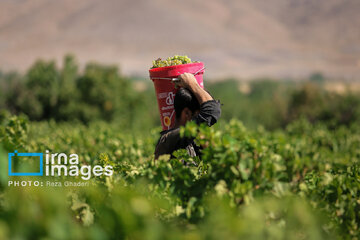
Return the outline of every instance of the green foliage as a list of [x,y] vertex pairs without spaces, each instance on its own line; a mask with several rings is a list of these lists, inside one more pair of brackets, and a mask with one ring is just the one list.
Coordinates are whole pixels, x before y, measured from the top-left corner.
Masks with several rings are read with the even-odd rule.
[[325,78],[323,74],[320,72],[315,72],[311,74],[309,78],[310,81],[320,83],[324,82]]
[[[61,69],[55,65],[54,61],[39,60],[33,64],[24,76],[14,72],[0,74],[0,108],[9,110],[13,114],[26,114],[30,120],[40,121],[53,119],[58,122],[66,121],[75,122],[80,121],[88,125],[91,121],[103,120],[116,123],[129,130],[145,130],[160,125],[155,92],[152,82],[147,78],[128,78],[120,74],[117,66],[105,65],[89,62],[81,72],[74,56],[65,55]],[[259,124],[270,130],[282,128],[301,117],[308,119],[311,123],[322,122],[333,128],[343,125],[350,125],[360,121],[360,96],[354,92],[337,93],[326,90],[325,86],[327,82],[321,74],[313,74],[308,81],[302,82],[283,81],[270,79],[257,79],[247,82],[232,79],[216,82],[205,81],[205,86],[213,96],[222,102],[222,119],[228,121],[233,118],[241,120],[246,126],[255,129]],[[159,59],[158,64],[184,64],[192,61],[185,56],[175,56],[164,61]]]
[[[12,73],[0,77],[5,80],[1,83],[4,94],[0,94],[0,106],[4,106],[13,113],[17,114],[24,113],[32,120],[46,120],[53,119],[57,121],[75,121],[79,120],[84,123],[88,123],[95,120],[116,121],[120,124],[135,128],[136,119],[142,119],[156,108],[156,104],[153,90],[140,93],[134,91],[132,82],[119,74],[118,68],[114,66],[106,66],[95,63],[91,63],[87,64],[83,73],[78,72],[78,65],[75,58],[71,55],[64,56],[63,68],[59,70],[53,61],[47,61],[39,60],[29,69],[25,76]],[[149,115],[153,117],[146,126],[153,127],[155,117],[153,113]]]
[[[48,118],[52,115],[52,110],[56,103],[57,99],[57,88],[56,84],[58,81],[58,74],[57,70],[53,61],[47,62],[39,60],[30,68],[27,74],[27,79],[25,85],[27,91],[29,95],[25,100],[24,104],[25,108],[24,112],[31,117],[35,119]],[[32,104],[36,105],[37,103],[40,105],[39,110],[34,113],[32,110]],[[28,100],[34,101],[30,103]]]
[[[87,126],[80,123],[75,124],[46,122],[28,124],[26,119],[4,115],[1,119],[0,145],[9,153],[16,148],[28,152],[58,151],[78,154],[83,164],[111,164],[116,171],[112,177],[101,176],[91,179],[89,187],[65,189],[18,187],[6,187],[6,179],[1,178],[0,191],[0,230],[2,239],[24,238],[79,239],[254,239],[356,239],[360,237],[359,224],[360,167],[359,162],[360,129],[358,125],[330,130],[324,124],[313,125],[304,119],[293,123],[284,130],[269,132],[261,128],[249,130],[237,119],[213,128],[189,124],[180,131],[185,136],[196,136],[196,142],[206,148],[202,150],[202,157],[193,159],[183,149],[174,153],[174,160],[164,155],[154,162],[153,151],[159,129],[137,136],[122,132],[118,125],[95,121]],[[6,156],[1,156],[1,167],[6,160]],[[6,153],[0,149],[0,154]]]
[[[281,82],[265,79],[261,79],[247,83],[240,82],[234,79],[231,79],[226,81],[207,84],[204,85],[209,89],[209,91],[215,98],[219,99],[223,105],[222,108],[222,118],[228,120],[235,118],[239,119],[244,122],[247,126],[254,128],[261,124],[268,129],[275,129],[284,127],[286,123],[288,102],[289,102],[289,93],[294,87],[292,83]],[[240,89],[243,85],[246,89]]]
[[353,123],[360,123],[360,98],[353,93],[349,93],[342,95],[327,92],[319,85],[311,83],[306,83],[299,89],[295,91],[290,98],[288,110],[287,122],[291,122],[300,117],[304,117],[313,122],[322,122],[333,128],[342,125],[349,125]]
[[[228,120],[235,118],[242,120],[248,126],[252,128],[262,125],[267,129],[271,130],[285,127],[290,123],[302,117],[313,123],[321,122],[332,128],[344,125],[349,125],[360,122],[360,98],[358,93],[352,92],[346,92],[339,94],[332,92],[326,91],[321,82],[305,82],[301,83],[283,82],[264,79],[260,79],[255,81],[247,83],[242,83],[236,80],[230,80],[222,82],[217,82],[206,85],[214,97],[220,99],[223,104],[222,109],[222,118]],[[242,86],[247,86],[247,92],[241,89]]]

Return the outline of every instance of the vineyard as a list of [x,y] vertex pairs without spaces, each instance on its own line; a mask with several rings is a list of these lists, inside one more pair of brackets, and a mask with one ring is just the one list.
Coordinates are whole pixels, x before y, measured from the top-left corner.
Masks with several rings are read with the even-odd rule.
[[[305,82],[273,81],[265,78],[249,83],[248,91],[236,80],[213,82],[204,81],[206,87],[222,104],[222,115],[219,122],[210,128],[189,123],[180,132],[185,137],[195,137],[197,144],[203,146],[202,157],[190,158],[185,149],[176,151],[172,160],[167,154],[154,161],[154,149],[161,130],[153,86],[150,80],[143,81],[122,76],[117,67],[90,63],[80,72],[75,57],[65,56],[62,68],[58,68],[54,62],[39,60],[25,74],[0,72],[0,239],[150,239],[215,239],[317,239],[360,239],[360,99],[357,92],[335,93],[324,90],[325,79],[318,73]],[[67,155],[76,154],[79,158],[76,164],[86,171],[86,165],[93,168],[91,176],[8,176],[8,153],[54,153]],[[155,60],[152,67],[182,64],[191,60],[176,56],[165,60]],[[18,172],[26,172],[32,161],[14,161],[13,166]],[[98,174],[95,169],[113,169],[113,174]]]
[[[358,239],[360,235],[360,164],[360,129],[358,125],[330,130],[323,124],[310,124],[305,118],[289,125],[283,130],[269,132],[261,127],[249,131],[238,119],[219,123],[214,129],[188,124],[182,131],[183,136],[197,136],[196,142],[209,146],[203,152],[202,159],[191,159],[180,149],[170,161],[165,155],[155,162],[153,158],[153,150],[160,131],[157,127],[148,133],[136,136],[124,133],[118,125],[99,121],[86,125],[81,123],[29,122],[25,116],[13,116],[5,112],[1,117],[0,133],[2,145],[1,156],[0,239],[242,239]],[[89,187],[58,188],[44,187],[7,187],[6,155],[15,149],[21,152],[43,152],[47,150],[79,153],[81,164],[111,164],[116,172],[112,177],[103,176],[91,179]],[[183,165],[181,159],[191,164]]]

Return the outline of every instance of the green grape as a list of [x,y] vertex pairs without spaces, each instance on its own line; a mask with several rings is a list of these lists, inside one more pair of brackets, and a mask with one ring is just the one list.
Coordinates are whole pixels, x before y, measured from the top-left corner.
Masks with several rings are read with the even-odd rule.
[[170,66],[185,64],[192,63],[192,61],[188,56],[184,56],[174,55],[173,57],[169,57],[165,60],[163,60],[160,58],[157,59],[153,61],[153,65],[152,68],[156,68]]
[[179,65],[183,64],[182,61],[176,59],[171,61],[171,65]]

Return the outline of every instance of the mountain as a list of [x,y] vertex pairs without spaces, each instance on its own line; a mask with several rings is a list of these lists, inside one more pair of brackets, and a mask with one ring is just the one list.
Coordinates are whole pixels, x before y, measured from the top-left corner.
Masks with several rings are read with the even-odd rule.
[[178,1],[156,0],[25,0],[0,0],[0,69],[25,71],[37,58],[56,59],[60,65],[63,55],[70,52],[77,56],[79,62],[82,66],[90,60],[108,64],[118,64],[122,72],[128,75],[147,76],[151,61],[159,57],[164,58],[174,54],[187,55],[193,59],[202,61],[207,65],[206,75],[210,78],[230,77],[249,78],[265,76],[276,77],[303,77],[315,72],[320,72],[332,78],[351,79],[360,79],[360,0],[275,0],[271,1],[263,0],[186,0]]

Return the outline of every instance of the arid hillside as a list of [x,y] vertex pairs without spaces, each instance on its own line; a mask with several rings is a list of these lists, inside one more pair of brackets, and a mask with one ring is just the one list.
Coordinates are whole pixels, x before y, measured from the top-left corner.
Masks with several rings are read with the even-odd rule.
[[1,0],[0,5],[0,70],[25,70],[38,58],[57,59],[60,65],[62,56],[68,52],[75,53],[81,65],[90,60],[118,64],[124,74],[146,76],[152,60],[159,57],[165,57],[175,54],[186,54],[194,59],[204,61],[207,67],[207,76],[211,78],[226,77],[251,78],[260,76],[283,77],[304,77],[316,71],[323,72],[326,76],[342,79],[360,79],[360,0],[330,0],[322,1],[300,0],[275,0],[270,2],[265,0],[254,1],[250,0],[190,0],[175,1],[155,0],[151,1],[143,0],[75,0]]

